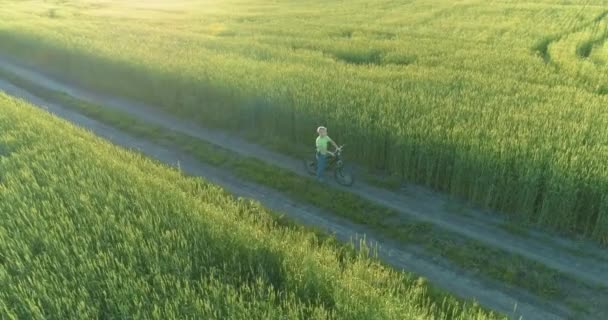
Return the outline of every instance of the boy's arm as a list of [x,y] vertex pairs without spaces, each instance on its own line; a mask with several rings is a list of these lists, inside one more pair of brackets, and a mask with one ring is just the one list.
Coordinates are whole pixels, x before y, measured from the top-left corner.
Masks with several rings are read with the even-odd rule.
[[329,138],[330,143],[337,149],[340,147],[332,140],[334,139]]

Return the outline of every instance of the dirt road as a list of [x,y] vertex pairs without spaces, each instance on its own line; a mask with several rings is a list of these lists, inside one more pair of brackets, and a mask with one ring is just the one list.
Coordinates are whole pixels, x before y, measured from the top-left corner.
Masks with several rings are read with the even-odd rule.
[[[67,120],[91,130],[98,135],[125,147],[132,148],[168,164],[175,164],[179,161],[181,169],[190,174],[200,176],[227,189],[237,195],[257,199],[269,208],[283,212],[302,223],[321,227],[335,234],[337,238],[347,241],[358,235],[365,234],[367,240],[380,245],[378,255],[396,268],[402,268],[428,278],[431,282],[464,298],[475,298],[483,305],[510,315],[515,318],[522,315],[527,319],[559,319],[567,316],[567,309],[544,302],[540,299],[497,283],[482,281],[464,271],[421,255],[419,248],[404,248],[394,244],[362,226],[335,217],[312,206],[296,202],[274,190],[238,179],[228,172],[200,163],[187,155],[124,133],[55,104],[49,103],[5,82],[0,80],[0,88],[8,93],[25,99]],[[461,209],[459,213],[450,212],[448,197],[414,186],[409,186],[406,193],[391,192],[358,182],[354,187],[346,190],[362,197],[398,211],[402,216],[432,223],[443,228],[508,251],[517,253],[594,285],[608,286],[608,252],[589,243],[576,243],[567,239],[551,237],[538,232],[531,232],[525,235],[511,234],[500,227],[503,222],[499,217],[471,209]],[[294,159],[242,140],[222,132],[209,130],[162,112],[158,109],[131,101],[88,91],[66,84],[4,59],[0,59],[0,66],[42,86],[67,93],[77,98],[89,101],[134,115],[142,120],[215,143],[244,155],[251,156],[302,175],[306,174],[299,159]]]

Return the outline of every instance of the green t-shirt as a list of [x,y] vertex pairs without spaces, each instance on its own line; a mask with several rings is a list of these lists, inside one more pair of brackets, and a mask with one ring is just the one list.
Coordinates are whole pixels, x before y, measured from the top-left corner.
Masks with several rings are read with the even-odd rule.
[[318,136],[316,140],[316,148],[317,152],[321,153],[323,155],[327,155],[328,143],[333,140],[328,136],[323,136],[325,137]]

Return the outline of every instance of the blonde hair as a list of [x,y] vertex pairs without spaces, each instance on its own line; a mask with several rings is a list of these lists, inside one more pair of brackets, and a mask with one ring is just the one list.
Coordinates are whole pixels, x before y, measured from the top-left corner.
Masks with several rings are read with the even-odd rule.
[[325,130],[326,132],[327,128],[323,126],[319,126],[317,129],[317,133],[319,133],[323,130]]

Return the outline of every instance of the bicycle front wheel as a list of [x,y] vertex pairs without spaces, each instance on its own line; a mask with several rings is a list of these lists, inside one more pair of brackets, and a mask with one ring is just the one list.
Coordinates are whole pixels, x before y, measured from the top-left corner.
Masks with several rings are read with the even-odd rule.
[[351,172],[346,168],[342,166],[343,167],[336,168],[335,173],[335,179],[338,184],[345,186],[352,186],[354,183],[354,178]]

